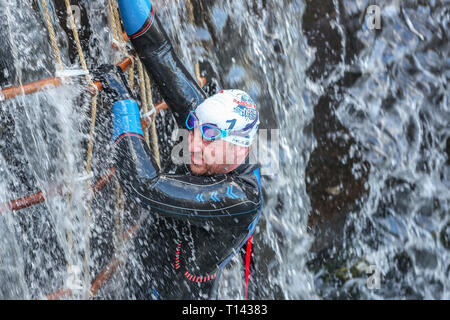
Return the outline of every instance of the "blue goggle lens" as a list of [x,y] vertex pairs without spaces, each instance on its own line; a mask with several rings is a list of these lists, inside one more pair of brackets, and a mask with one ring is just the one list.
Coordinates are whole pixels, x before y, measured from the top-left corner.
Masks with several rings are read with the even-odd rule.
[[208,140],[212,140],[216,139],[222,135],[222,131],[217,128],[207,125],[202,125],[201,127],[201,131],[204,138]]
[[192,130],[195,126],[196,119],[194,115],[191,113],[190,112],[186,120],[186,127],[190,130]]
[[[222,136],[225,136],[222,131],[218,128],[208,124],[204,124],[200,126],[201,133],[204,139],[209,140],[214,140]],[[190,112],[186,120],[186,127],[190,130],[194,129],[197,126],[198,120],[194,113]]]

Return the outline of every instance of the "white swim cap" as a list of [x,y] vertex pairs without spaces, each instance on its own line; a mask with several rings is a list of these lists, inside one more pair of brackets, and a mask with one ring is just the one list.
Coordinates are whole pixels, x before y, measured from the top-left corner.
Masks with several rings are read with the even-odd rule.
[[195,109],[195,113],[198,119],[204,124],[212,124],[223,130],[227,130],[229,134],[221,139],[231,143],[242,146],[250,146],[255,138],[259,125],[259,114],[255,104],[249,95],[242,90],[224,90],[208,98]]

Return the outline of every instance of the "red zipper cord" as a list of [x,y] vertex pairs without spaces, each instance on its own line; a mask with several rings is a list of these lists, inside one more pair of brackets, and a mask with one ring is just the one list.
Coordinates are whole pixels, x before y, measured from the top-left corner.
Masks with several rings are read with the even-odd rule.
[[247,242],[246,255],[245,278],[246,276],[246,300],[248,300],[248,288],[250,269],[251,255],[251,251],[253,235],[248,240]]

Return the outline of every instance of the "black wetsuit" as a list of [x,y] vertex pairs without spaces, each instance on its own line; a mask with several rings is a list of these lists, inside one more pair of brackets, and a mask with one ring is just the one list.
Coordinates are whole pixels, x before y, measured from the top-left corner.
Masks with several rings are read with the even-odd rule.
[[[262,196],[260,180],[260,170],[257,165],[243,164],[230,173],[211,176],[197,176],[187,171],[177,174],[166,174],[159,170],[152,153],[143,139],[136,102],[131,99],[123,99],[114,103],[114,135],[116,155],[115,167],[119,180],[127,198],[132,199],[150,212],[138,229],[134,238],[138,266],[131,259],[128,264],[130,282],[135,299],[191,299],[214,298],[214,288],[221,270],[239,250],[253,233],[262,210]],[[207,97],[178,59],[150,4],[150,9],[141,29],[129,36],[147,70],[157,85],[180,127],[184,128],[187,114]],[[127,28],[126,12],[133,1],[119,1],[122,17]]]

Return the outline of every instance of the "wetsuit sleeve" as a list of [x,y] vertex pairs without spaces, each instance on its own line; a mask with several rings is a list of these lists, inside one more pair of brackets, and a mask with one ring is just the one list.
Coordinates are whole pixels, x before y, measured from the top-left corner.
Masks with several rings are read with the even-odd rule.
[[[222,268],[253,233],[261,214],[262,200],[258,167],[243,174],[230,173],[225,175],[211,176],[176,175],[161,173],[152,154],[144,140],[137,124],[139,112],[135,104],[128,102],[120,102],[114,110],[115,169],[121,185],[128,198],[133,198],[142,206],[150,209],[151,213],[180,221],[186,221],[188,225],[198,226],[196,233],[206,232],[201,236],[193,236],[196,255],[201,270],[209,273],[216,264]],[[149,0],[119,0],[121,15],[128,35],[135,49],[175,117],[178,126],[183,128],[189,112],[208,98],[183,65],[177,56],[171,43],[155,13]]]
[[188,225],[197,226],[195,235],[192,236],[194,254],[199,264],[195,264],[195,268],[184,259],[184,264],[199,272],[208,273],[224,267],[254,232],[262,211],[262,198],[259,167],[253,166],[243,174],[230,174],[214,176],[205,176],[162,174],[159,170],[153,155],[144,140],[140,126],[138,106],[135,101],[126,100],[117,102],[113,105],[113,115],[115,146],[115,166],[118,180],[128,199],[132,199],[141,206],[150,210],[152,214],[174,219],[180,222],[186,221]]
[[258,169],[248,175],[235,175],[231,174],[212,176],[178,175],[160,173],[155,160],[138,129],[123,132],[121,128],[128,130],[138,120],[129,120],[132,113],[129,109],[122,113],[122,121],[114,120],[120,128],[114,131],[117,138],[115,144],[116,156],[115,167],[122,187],[126,194],[142,206],[150,209],[153,213],[172,218],[189,221],[193,224],[206,227],[215,227],[252,231],[262,205]]
[[186,69],[177,56],[172,45],[159,20],[149,0],[119,0],[119,5],[122,18],[127,33],[135,49],[152,78],[156,83],[164,99],[174,115],[177,122],[180,127],[184,127],[188,113],[208,97],[205,93]]

